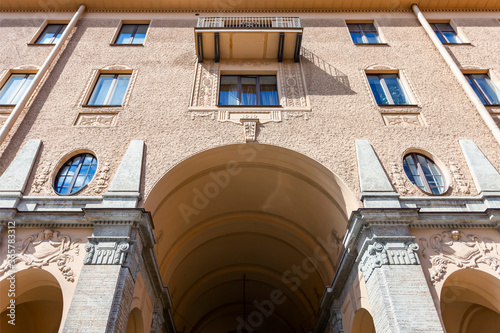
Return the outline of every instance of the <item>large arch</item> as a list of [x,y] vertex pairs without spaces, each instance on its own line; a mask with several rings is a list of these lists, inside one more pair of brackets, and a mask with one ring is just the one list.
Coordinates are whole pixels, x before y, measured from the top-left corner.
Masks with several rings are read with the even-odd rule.
[[482,271],[473,269],[461,269],[451,274],[445,281],[442,287],[440,301],[441,313],[444,325],[448,333],[473,333],[477,332],[492,333],[500,332],[500,279],[497,277]]
[[[3,333],[17,332],[32,333],[50,333],[57,332],[61,323],[63,311],[63,296],[61,287],[55,277],[50,273],[41,269],[26,269],[14,274],[15,280],[6,278],[0,282],[0,331]],[[15,327],[8,322],[13,318],[6,316],[12,312],[8,307],[11,299],[9,296],[9,290],[13,290],[15,294],[15,308],[13,313],[15,316]]]
[[229,332],[245,325],[260,332],[295,332],[312,330],[320,298],[326,285],[330,284],[335,274],[337,261],[350,212],[358,208],[358,201],[350,190],[333,173],[316,161],[296,152],[275,146],[256,144],[242,144],[219,147],[199,153],[178,164],[161,178],[146,198],[144,207],[152,213],[157,241],[155,249],[163,281],[169,286],[173,301],[175,322],[179,330],[187,332]]

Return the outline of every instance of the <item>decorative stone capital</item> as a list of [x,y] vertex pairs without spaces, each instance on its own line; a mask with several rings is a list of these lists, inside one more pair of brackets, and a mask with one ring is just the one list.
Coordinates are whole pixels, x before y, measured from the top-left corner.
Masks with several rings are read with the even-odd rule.
[[86,253],[84,259],[84,265],[121,265],[125,260],[126,255],[130,248],[130,238],[128,237],[107,238],[101,237],[88,237],[89,241],[85,246]]
[[344,332],[342,322],[342,315],[340,310],[338,309],[334,309],[332,315],[331,313],[330,322],[330,327],[332,332],[335,333],[342,333]]
[[384,265],[416,265],[420,264],[418,257],[416,252],[419,248],[418,244],[414,242],[414,237],[410,236],[378,237],[376,236],[371,239],[366,240],[362,247],[357,259],[361,271],[362,271],[365,281],[369,279],[374,270]]
[[165,321],[165,319],[162,312],[160,308],[156,307],[155,307],[151,324],[151,333],[161,333],[162,331],[163,324]]

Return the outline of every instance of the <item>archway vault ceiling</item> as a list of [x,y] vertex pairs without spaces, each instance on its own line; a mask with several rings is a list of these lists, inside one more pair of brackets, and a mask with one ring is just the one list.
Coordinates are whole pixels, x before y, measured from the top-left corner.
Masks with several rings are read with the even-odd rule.
[[[260,313],[252,323],[259,326],[258,332],[287,331],[298,332],[310,330],[314,324],[319,300],[325,287],[332,281],[346,228],[347,213],[355,203],[353,196],[346,195],[349,191],[333,174],[316,162],[302,155],[281,148],[258,145],[245,146],[254,149],[252,155],[243,155],[237,145],[200,153],[181,163],[166,174],[150,193],[144,207],[152,212],[157,242],[155,250],[164,283],[168,285],[171,293],[178,329],[191,332],[230,331],[238,327],[238,316],[242,318],[244,302],[247,314]],[[259,304],[272,305],[272,313],[267,314]],[[245,292],[243,292],[243,275],[245,275]]]

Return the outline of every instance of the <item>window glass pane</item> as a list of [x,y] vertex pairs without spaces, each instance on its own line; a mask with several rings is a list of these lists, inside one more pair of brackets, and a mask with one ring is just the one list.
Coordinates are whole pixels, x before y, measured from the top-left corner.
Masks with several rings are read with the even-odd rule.
[[238,90],[237,92],[238,86],[238,76],[221,76],[221,84],[219,101],[219,105],[238,105]]
[[446,23],[435,23],[435,24],[439,29],[440,30],[443,32],[448,31],[454,32],[454,31],[450,24]]
[[12,74],[4,85],[0,91],[0,104],[12,104],[12,102],[16,96],[18,92],[22,86],[25,79],[26,74]]
[[361,26],[361,27],[364,32],[376,31],[376,30],[374,26],[374,24],[370,23],[364,23],[359,25]]
[[360,30],[360,28],[358,24],[347,24],[348,28],[350,32],[359,32]]
[[444,37],[440,32],[436,31],[436,34],[439,39],[441,43],[447,43],[447,42],[444,38]]
[[351,32],[351,36],[354,43],[363,43],[362,34],[359,32]]
[[500,100],[499,99],[500,93],[498,89],[491,81],[487,75],[483,74],[473,74],[475,75],[471,75],[475,81],[479,86],[483,92],[487,97],[490,103],[487,104],[500,104]]
[[17,93],[11,101],[10,104],[17,104],[21,99],[21,98],[26,91],[28,89],[29,89],[34,78],[35,74],[30,74],[22,83],[17,92]]
[[94,175],[96,170],[97,162],[96,158],[90,154],[80,154],[67,161],[63,167],[59,171],[55,180],[55,190],[60,194],[71,194],[76,192],[90,182]]
[[254,77],[241,77],[241,105],[257,105],[256,86],[256,78]]
[[260,105],[279,105],[278,93],[277,88],[276,76],[260,76]]
[[118,44],[130,44],[131,42],[132,34],[135,29],[136,25],[130,24],[123,24],[120,30],[119,34],[115,43]]
[[[413,153],[406,156],[403,163],[405,172],[412,182],[422,190],[434,194],[440,194],[444,192],[444,181],[440,171],[434,162],[425,156],[420,154]],[[415,157],[418,161],[420,168],[417,167],[414,163]],[[412,179],[413,176],[414,182]]]
[[461,43],[461,40],[456,36],[455,32],[443,32],[443,34],[445,37],[448,43]]
[[375,32],[365,32],[365,36],[366,36],[368,44],[369,43],[379,43],[378,36],[379,35]]
[[104,105],[111,86],[115,76],[114,74],[101,74],[88,103],[90,105]]
[[408,102],[403,89],[400,85],[399,82],[397,75],[384,75],[384,79],[387,86],[389,90],[389,92],[394,102],[394,104],[408,104]]
[[110,101],[109,100],[108,105],[121,105],[123,101],[128,85],[130,79],[130,75],[126,74],[121,74],[123,75],[118,75],[118,79],[117,77],[116,82]]
[[40,44],[55,44],[60,38],[66,26],[65,24],[48,24],[38,38],[35,43]]
[[139,25],[132,41],[132,44],[143,44],[145,39],[146,34],[148,27],[148,25],[146,24],[143,24]]
[[467,75],[465,76],[467,80],[476,94],[479,98],[483,104],[488,104],[488,102],[483,96],[481,92],[478,87],[474,84],[472,75]]
[[369,83],[377,103],[381,105],[385,104],[389,104],[388,100],[381,85],[379,77],[376,75],[368,75],[368,77]]

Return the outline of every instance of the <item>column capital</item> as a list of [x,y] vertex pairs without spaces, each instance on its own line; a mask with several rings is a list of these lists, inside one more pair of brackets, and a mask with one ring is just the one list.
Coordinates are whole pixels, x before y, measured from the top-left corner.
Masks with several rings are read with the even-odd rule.
[[370,239],[365,240],[362,246],[356,261],[359,262],[359,266],[365,280],[365,282],[368,281],[374,270],[384,265],[419,265],[420,262],[416,252],[419,248],[418,244],[415,241],[415,237],[411,236],[387,236],[385,237],[375,236]]

